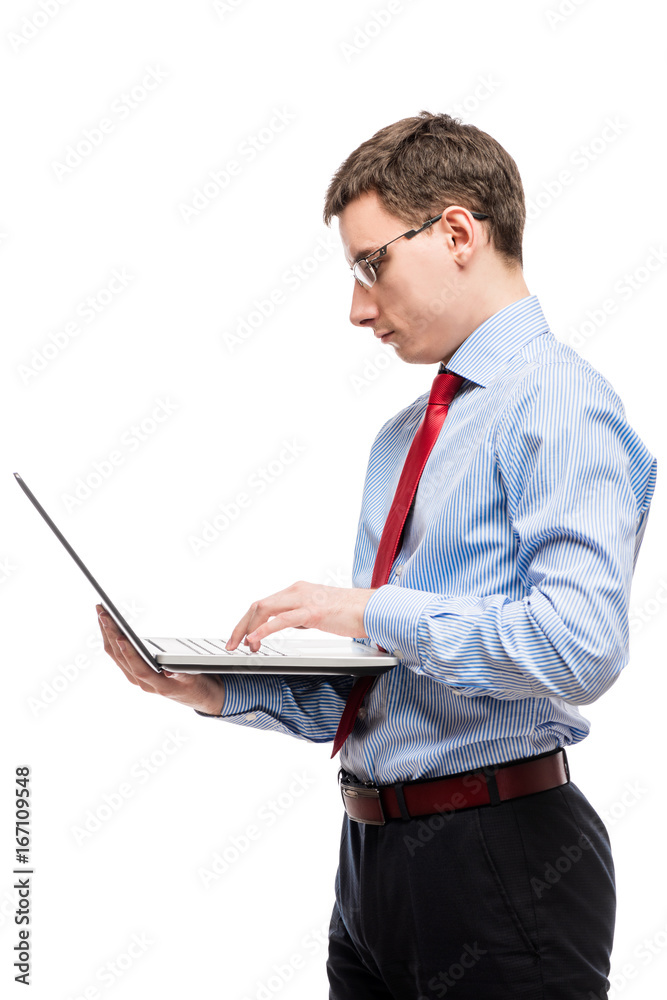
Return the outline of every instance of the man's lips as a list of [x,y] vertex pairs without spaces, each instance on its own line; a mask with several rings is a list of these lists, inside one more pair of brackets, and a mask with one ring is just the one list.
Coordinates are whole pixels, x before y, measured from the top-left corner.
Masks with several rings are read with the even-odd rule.
[[390,336],[394,331],[389,331],[384,333],[380,332],[375,332],[375,336],[379,339],[382,340]]

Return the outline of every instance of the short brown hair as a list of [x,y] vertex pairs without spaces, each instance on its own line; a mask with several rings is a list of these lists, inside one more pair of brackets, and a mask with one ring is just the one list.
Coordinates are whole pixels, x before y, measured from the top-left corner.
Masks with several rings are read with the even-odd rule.
[[501,145],[485,132],[448,115],[421,111],[418,116],[402,119],[381,129],[352,152],[336,171],[327,189],[323,217],[328,227],[333,216],[339,216],[348,203],[368,191],[375,191],[385,209],[405,222],[407,226],[415,228],[450,204],[459,204],[470,210],[487,214],[491,217],[485,221],[493,247],[509,266],[522,266],[522,238],[526,215],[524,190],[516,163]]

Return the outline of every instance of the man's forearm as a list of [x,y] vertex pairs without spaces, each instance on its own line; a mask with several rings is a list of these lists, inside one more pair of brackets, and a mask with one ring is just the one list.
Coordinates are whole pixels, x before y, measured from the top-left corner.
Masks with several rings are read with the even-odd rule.
[[333,739],[349,693],[355,680],[354,676],[322,677],[311,676],[249,675],[234,674],[224,678],[225,696],[223,708],[218,717],[242,726],[275,731],[311,742],[327,742]]

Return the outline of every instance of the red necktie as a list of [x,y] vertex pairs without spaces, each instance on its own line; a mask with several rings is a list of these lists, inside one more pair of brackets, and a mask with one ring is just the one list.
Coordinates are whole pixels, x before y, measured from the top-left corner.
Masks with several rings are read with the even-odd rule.
[[[405,461],[396,491],[383,531],[376,556],[371,585],[372,590],[387,583],[399,545],[406,519],[414,498],[421,475],[447,414],[449,406],[464,379],[457,375],[446,372],[435,376],[423,420],[416,433]],[[335,737],[331,757],[335,756],[351,732],[363,699],[375,680],[376,676],[362,676],[357,679],[349,695]]]

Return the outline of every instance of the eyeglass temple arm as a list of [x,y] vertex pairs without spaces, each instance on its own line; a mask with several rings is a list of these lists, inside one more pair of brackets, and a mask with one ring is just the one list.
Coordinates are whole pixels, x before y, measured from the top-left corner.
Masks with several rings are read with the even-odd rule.
[[[438,221],[442,216],[442,212],[441,214],[429,220],[420,227],[421,228],[411,230],[403,235],[407,239],[411,239]],[[474,212],[469,213],[477,220],[483,220],[490,217],[486,214]]]

